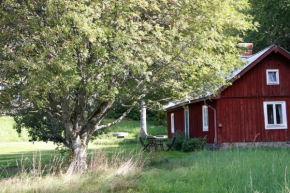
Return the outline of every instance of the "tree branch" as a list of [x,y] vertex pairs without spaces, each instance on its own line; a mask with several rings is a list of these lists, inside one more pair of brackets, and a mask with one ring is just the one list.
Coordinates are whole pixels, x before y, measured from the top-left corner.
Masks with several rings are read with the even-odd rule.
[[131,108],[127,109],[127,111],[122,114],[123,115],[119,117],[119,118],[112,122],[104,125],[102,125],[95,127],[95,128],[92,133],[96,132],[96,131],[104,128],[109,127],[118,123],[125,118],[126,115],[131,111],[133,107],[129,107]]
[[99,105],[92,113],[89,117],[89,118],[87,122],[82,128],[81,133],[83,134],[89,132],[91,135],[94,131],[94,127],[99,124],[104,117],[108,111],[112,106],[114,102],[113,100],[109,100],[109,101],[104,102]]

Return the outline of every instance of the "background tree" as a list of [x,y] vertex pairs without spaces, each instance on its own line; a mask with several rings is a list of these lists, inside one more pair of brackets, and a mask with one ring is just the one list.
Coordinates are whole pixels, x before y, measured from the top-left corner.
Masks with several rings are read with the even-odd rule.
[[[68,172],[80,172],[87,168],[86,160],[88,143],[93,134],[120,121],[140,100],[144,100],[147,106],[157,106],[169,100],[199,96],[213,90],[219,85],[225,82],[225,78],[239,63],[238,53],[236,46],[240,40],[239,33],[251,28],[250,18],[242,13],[248,6],[245,0],[228,0],[222,1],[216,0],[204,1],[194,0],[190,1],[184,0],[179,1],[171,0],[121,0],[117,1],[107,0],[82,0],[78,1],[62,0],[3,0],[1,4],[0,15],[0,46],[1,50],[0,57],[1,80],[5,85],[5,89],[1,94],[1,108],[13,109],[14,113],[21,116],[32,116],[36,114],[36,118],[49,121],[44,124],[45,132],[39,132],[41,136],[64,144],[70,149],[72,159]],[[118,106],[122,106],[128,108],[120,117],[111,123],[105,124],[102,121],[109,111]],[[51,126],[52,122],[59,126]]]
[[259,26],[256,31],[251,31],[245,35],[245,42],[254,42],[254,51],[256,52],[261,50],[268,46],[273,44],[277,44],[281,46],[287,50],[290,50],[290,24],[289,20],[290,16],[290,0],[280,0],[276,1],[270,0],[248,0],[251,4],[251,9],[249,13],[253,16],[254,20]]

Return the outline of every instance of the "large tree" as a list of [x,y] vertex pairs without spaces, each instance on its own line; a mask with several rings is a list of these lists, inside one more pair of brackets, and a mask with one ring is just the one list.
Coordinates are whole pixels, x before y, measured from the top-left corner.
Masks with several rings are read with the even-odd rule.
[[[5,86],[5,90],[1,92],[1,107],[10,109],[13,113],[27,118],[22,122],[39,123],[30,131],[36,135],[41,135],[47,139],[62,143],[70,149],[72,158],[69,172],[80,172],[87,167],[86,159],[88,143],[94,133],[118,122],[141,100],[145,101],[147,105],[158,105],[163,101],[204,95],[225,82],[225,78],[236,66],[239,62],[236,46],[241,39],[238,35],[251,27],[250,17],[242,13],[249,6],[245,0],[210,0],[206,1],[188,0],[84,0],[75,1],[65,0],[1,0],[0,19],[0,57],[1,81]],[[111,123],[103,124],[102,120],[110,110],[119,105],[123,106],[128,108],[120,118]]]
[[251,4],[251,8],[249,12],[253,17],[255,22],[258,26],[257,30],[248,32],[244,38],[248,42],[254,42],[254,48],[255,52],[259,51],[272,44],[277,44],[281,46],[287,50],[290,50],[290,24],[289,20],[290,16],[290,0],[276,0],[278,1],[270,0],[248,0]]

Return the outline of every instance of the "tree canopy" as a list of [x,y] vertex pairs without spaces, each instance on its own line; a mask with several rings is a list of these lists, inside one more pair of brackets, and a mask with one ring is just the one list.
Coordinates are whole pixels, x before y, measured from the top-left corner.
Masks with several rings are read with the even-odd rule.
[[289,21],[290,15],[290,0],[281,0],[277,1],[267,0],[248,0],[251,4],[251,8],[249,14],[253,15],[253,19],[258,25],[257,31],[251,31],[245,35],[245,40],[248,42],[254,42],[254,51],[259,51],[272,44],[277,44],[281,46],[287,50],[290,50],[290,25]]
[[[246,0],[210,0],[206,1],[190,0],[121,0],[117,1],[107,0],[82,0],[78,1],[62,0],[4,0],[1,4],[0,15],[0,46],[1,50],[0,57],[1,81],[5,86],[5,90],[1,92],[1,107],[11,108],[16,115],[27,116],[38,115],[33,118],[49,120],[45,126],[46,139],[63,143],[71,149],[73,160],[70,169],[80,171],[86,168],[86,152],[89,139],[95,132],[118,122],[141,100],[145,100],[147,105],[157,105],[170,100],[203,95],[225,82],[225,78],[239,63],[237,43],[241,41],[240,35],[252,27],[250,16],[243,14],[249,5]],[[128,108],[118,120],[108,124],[101,124],[105,116],[113,107],[121,105]],[[28,126],[32,119],[25,119],[24,123]],[[34,135],[41,135],[40,131]]]

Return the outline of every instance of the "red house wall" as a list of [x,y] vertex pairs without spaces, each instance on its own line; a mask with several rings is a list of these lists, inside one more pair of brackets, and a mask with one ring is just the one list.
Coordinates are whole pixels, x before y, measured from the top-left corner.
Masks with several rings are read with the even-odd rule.
[[[232,97],[249,97],[253,96],[257,97],[272,96],[290,96],[290,61],[282,55],[278,53],[272,53],[257,64],[237,80],[233,84],[233,85],[225,89],[221,94],[221,98]],[[280,85],[267,85],[266,74],[266,69],[279,69],[279,73]]]
[[266,141],[286,141],[290,140],[290,129],[281,129],[265,130],[264,116],[263,103],[265,101],[286,101],[286,109],[288,126],[289,128],[290,112],[288,109],[290,108],[290,99],[287,97],[260,97],[258,98],[238,98],[224,99],[218,100],[218,119],[217,123],[221,123],[222,127],[218,129],[218,143],[231,142],[243,142]]
[[185,125],[184,116],[184,109],[182,108],[178,108],[180,109],[177,109],[173,111],[167,112],[167,125],[168,135],[171,139],[172,135],[171,130],[171,113],[174,113],[174,121],[175,133],[176,133],[180,131],[180,132],[184,132],[184,127],[185,129],[184,123]]
[[[208,108],[209,124],[209,131],[203,131],[202,114],[202,107],[204,104],[204,102],[197,102],[199,103],[194,103],[189,105],[189,130],[190,138],[197,137],[206,137],[208,143],[213,143],[214,141],[214,111],[210,108]],[[185,132],[184,108],[181,107],[181,108],[170,111],[167,112],[167,128],[169,137],[172,137],[171,128],[171,113],[174,113],[175,133],[179,131],[184,132]],[[215,108],[215,102],[211,102],[207,101],[207,104]]]
[[[197,102],[199,103],[194,103],[189,105],[189,124],[190,136],[191,138],[196,137],[206,137],[208,143],[213,143],[214,141],[214,111],[210,108],[208,108],[209,127],[208,131],[203,131],[203,126],[202,111],[202,107],[204,104],[204,102]],[[207,104],[213,107],[214,108],[216,107],[215,103],[207,101]]]
[[[280,54],[278,53],[272,53],[266,57],[232,84],[233,85],[224,90],[217,101],[218,112],[217,113],[217,124],[221,123],[222,127],[218,129],[218,143],[229,142],[239,142],[262,141],[283,141],[290,140],[290,127],[289,129],[290,121],[290,61]],[[286,109],[288,129],[267,130],[265,129],[263,105],[263,101],[286,101]],[[279,85],[267,85],[266,74],[266,69],[279,69]]]

